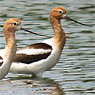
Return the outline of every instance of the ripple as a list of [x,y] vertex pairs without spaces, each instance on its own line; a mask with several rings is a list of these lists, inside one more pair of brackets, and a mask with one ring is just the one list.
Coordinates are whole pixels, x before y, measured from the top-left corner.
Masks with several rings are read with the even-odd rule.
[[[12,94],[13,95],[22,94],[26,95],[33,94],[39,95],[39,94],[43,95],[47,94],[48,95],[54,94],[55,95],[63,95],[64,93],[67,95],[94,95],[95,93],[95,37],[94,28],[82,26],[67,20],[62,20],[62,27],[63,27],[66,34],[66,44],[59,61],[54,68],[53,68],[49,71],[45,72],[42,79],[31,79],[31,75],[25,75],[13,74],[9,73],[6,77],[6,78],[0,81],[0,94],[4,95],[8,95]],[[59,6],[66,8],[67,12],[67,15],[73,18],[74,19],[84,23],[94,23],[94,18],[95,18],[94,14],[95,12],[94,5],[94,1],[84,0],[75,0],[77,1],[71,0],[65,0],[67,1],[59,0],[61,1],[55,0],[51,0],[53,1],[47,0],[39,0],[39,2],[36,0],[7,0],[0,0],[0,6],[2,9],[0,12],[0,41],[0,47],[4,47],[5,45],[3,32],[3,25],[6,19],[13,17],[20,18],[22,21],[22,26],[32,31],[42,34],[48,35],[53,37],[53,31],[49,21],[49,14],[52,8]],[[18,49],[29,44],[31,44],[37,42],[42,41],[47,38],[34,35],[30,35],[29,33],[21,32],[17,32],[16,35],[18,45]],[[49,77],[47,78],[43,79],[45,78],[43,77]]]

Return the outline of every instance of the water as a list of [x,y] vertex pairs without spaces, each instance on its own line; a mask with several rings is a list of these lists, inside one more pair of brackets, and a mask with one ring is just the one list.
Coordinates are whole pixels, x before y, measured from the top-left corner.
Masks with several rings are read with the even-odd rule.
[[[43,74],[43,78],[39,79],[40,78],[31,78],[30,75],[25,75],[13,74],[9,73],[6,77],[6,78],[0,81],[0,94],[5,95],[22,95],[20,94],[27,95],[95,95],[95,30],[94,32],[95,27],[93,28],[79,25],[70,21],[62,20],[62,26],[64,29],[66,33],[67,38],[65,47],[63,51],[60,59],[57,65],[49,71],[48,71]],[[43,34],[50,36],[53,36],[53,32],[51,26],[49,22],[49,14],[52,9],[52,8],[60,6],[65,8],[68,12],[66,14],[76,20],[86,23],[95,23],[95,10],[94,3],[95,5],[95,0],[43,0],[13,0],[0,0],[0,47],[4,47],[5,43],[3,33],[2,31],[3,25],[6,19],[13,17],[18,18],[20,18],[22,22],[22,26],[38,33]],[[44,40],[47,38],[34,35],[20,31],[16,33],[16,36],[18,45],[18,49],[29,44],[30,44]]]

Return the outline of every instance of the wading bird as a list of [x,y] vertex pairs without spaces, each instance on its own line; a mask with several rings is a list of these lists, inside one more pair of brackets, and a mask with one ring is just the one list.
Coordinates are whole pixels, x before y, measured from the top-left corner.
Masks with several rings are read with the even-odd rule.
[[15,32],[19,30],[23,30],[25,28],[22,29],[21,25],[21,21],[19,19],[15,18],[11,18],[7,20],[4,25],[3,30],[5,38],[6,44],[5,48],[4,49],[0,49],[0,79],[2,79],[6,76],[8,72],[12,62],[15,56],[17,48],[17,46],[15,38]]
[[66,39],[65,33],[61,26],[61,19],[66,18],[64,19],[68,19],[80,24],[88,26],[92,26],[90,25],[83,24],[70,18],[71,17],[66,16],[66,11],[65,9],[61,7],[56,7],[58,8],[55,8],[51,11],[50,16],[50,20],[54,33],[54,37],[43,41],[39,43],[32,44],[25,47],[24,47],[18,51],[17,52],[14,60],[11,66],[10,71],[10,72],[14,73],[23,74],[32,74],[33,77],[38,77],[42,76],[43,72],[44,72],[49,69],[55,66],[59,59],[63,49],[65,45]]

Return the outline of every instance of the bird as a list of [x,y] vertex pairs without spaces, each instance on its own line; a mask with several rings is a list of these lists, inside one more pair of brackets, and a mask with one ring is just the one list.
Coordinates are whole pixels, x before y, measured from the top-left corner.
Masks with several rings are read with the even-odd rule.
[[[58,61],[59,61],[61,54],[66,42],[66,35],[63,29],[62,28],[61,23],[61,19],[66,18],[64,19],[68,19],[77,23],[84,25],[85,25],[87,24],[83,24],[79,22],[72,19],[66,15],[66,9],[65,9],[62,7],[56,7],[55,9],[54,7],[50,13],[50,17],[49,15],[51,25],[54,32],[54,36],[52,38],[44,40],[42,42],[31,44],[22,48],[16,52],[16,55],[14,59],[10,68],[9,72],[16,74],[31,74],[33,78],[34,77],[42,77],[43,73],[48,70],[55,66]],[[86,25],[88,26],[89,26],[91,25]]]
[[15,38],[15,32],[19,30],[23,30],[25,28],[22,29],[21,25],[21,21],[17,18],[11,18],[7,20],[6,21],[3,27],[3,30],[5,38],[6,44],[4,49],[0,49],[0,81],[2,79],[7,75],[12,62],[15,56],[17,48],[17,46]]

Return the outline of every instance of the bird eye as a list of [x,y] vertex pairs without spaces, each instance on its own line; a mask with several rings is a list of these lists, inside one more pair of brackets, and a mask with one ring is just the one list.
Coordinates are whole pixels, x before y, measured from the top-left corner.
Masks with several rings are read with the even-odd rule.
[[57,11],[61,14],[64,12],[61,10]]
[[15,26],[19,25],[16,23],[18,22],[12,22],[11,24]]
[[12,23],[16,26],[18,24],[16,23]]

